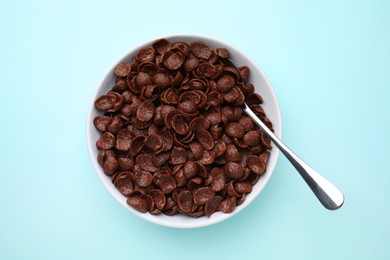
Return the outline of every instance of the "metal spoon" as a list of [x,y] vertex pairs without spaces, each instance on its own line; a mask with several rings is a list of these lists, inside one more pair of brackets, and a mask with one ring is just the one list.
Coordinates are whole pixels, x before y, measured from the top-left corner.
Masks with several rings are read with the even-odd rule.
[[276,137],[274,133],[257,117],[247,104],[244,104],[243,109],[248,116],[269,136],[272,141],[280,150],[287,158],[293,165],[312,190],[324,207],[330,210],[335,210],[339,208],[343,205],[344,201],[344,197],[341,191],[307,164],[288,148],[280,139]]
[[[343,205],[344,201],[344,197],[342,192],[330,182],[321,175],[302,160],[283,143],[255,114],[249,107],[245,102],[243,108],[244,112],[269,136],[272,141],[288,159],[300,174],[305,181],[309,186],[324,207],[330,210],[335,210],[339,208]],[[233,62],[227,59],[228,64],[237,69]]]

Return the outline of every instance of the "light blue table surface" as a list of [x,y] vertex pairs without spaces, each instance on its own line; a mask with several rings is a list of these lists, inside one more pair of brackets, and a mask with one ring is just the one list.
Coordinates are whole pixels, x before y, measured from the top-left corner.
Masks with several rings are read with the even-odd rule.
[[[390,16],[390,1],[115,1],[6,1],[0,0],[0,123],[0,259],[390,259]],[[127,50],[147,40],[175,33],[196,33],[213,36],[234,45],[251,57],[260,65],[273,85],[281,106],[283,121],[283,140],[303,158],[343,190],[346,198],[345,206],[335,212],[327,211],[319,204],[309,189],[285,158],[281,156],[270,182],[258,198],[242,212],[224,222],[209,227],[186,230],[167,228],[147,222],[133,215],[115,201],[98,180],[88,156],[85,134],[87,111],[93,92],[107,70]]]

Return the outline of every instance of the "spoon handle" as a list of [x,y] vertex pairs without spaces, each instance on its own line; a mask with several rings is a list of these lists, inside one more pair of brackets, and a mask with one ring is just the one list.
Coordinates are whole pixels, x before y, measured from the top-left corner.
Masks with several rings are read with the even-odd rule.
[[330,210],[335,210],[339,208],[343,205],[344,201],[344,197],[342,192],[330,182],[321,175],[302,160],[283,143],[254,113],[248,106],[246,103],[243,108],[245,112],[270,138],[273,142],[294,166],[322,204],[326,208]]

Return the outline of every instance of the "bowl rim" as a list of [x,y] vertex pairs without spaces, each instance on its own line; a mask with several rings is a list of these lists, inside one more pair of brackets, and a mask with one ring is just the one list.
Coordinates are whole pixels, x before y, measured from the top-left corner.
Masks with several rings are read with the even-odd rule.
[[95,172],[101,182],[110,195],[121,205],[136,216],[142,219],[152,223],[168,227],[177,228],[195,228],[209,226],[226,220],[241,212],[257,198],[264,189],[274,172],[279,159],[280,151],[274,144],[273,149],[274,162],[273,165],[267,165],[267,169],[272,168],[270,172],[267,170],[268,178],[262,182],[262,186],[256,195],[252,197],[250,201],[247,201],[240,205],[239,209],[236,208],[232,213],[226,214],[219,218],[209,218],[206,223],[193,223],[190,225],[180,225],[172,221],[162,221],[156,216],[146,213],[139,212],[125,204],[116,196],[112,193],[105,180],[103,179],[108,176],[99,173],[98,168],[101,168],[93,154],[93,150],[97,148],[93,145],[96,141],[92,140],[91,130],[92,132],[93,120],[92,115],[95,108],[94,104],[103,85],[107,78],[112,76],[113,70],[118,63],[122,61],[132,53],[135,52],[144,46],[150,46],[155,40],[164,38],[169,40],[169,39],[178,37],[189,38],[194,38],[195,41],[213,42],[222,43],[228,50],[232,50],[251,62],[269,87],[270,92],[276,107],[275,115],[278,120],[279,133],[275,133],[280,140],[282,137],[282,117],[279,103],[276,94],[272,85],[259,65],[255,61],[229,42],[223,41],[215,37],[202,34],[185,33],[183,34],[179,33],[177,34],[161,35],[145,41],[143,41],[131,48],[122,55],[112,64],[99,82],[93,93],[88,110],[87,118],[86,137],[88,152]]

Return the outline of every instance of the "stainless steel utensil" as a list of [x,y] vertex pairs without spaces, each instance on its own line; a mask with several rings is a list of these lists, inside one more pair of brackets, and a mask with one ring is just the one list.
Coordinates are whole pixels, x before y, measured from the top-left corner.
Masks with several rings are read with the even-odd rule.
[[316,171],[307,164],[301,159],[284,144],[254,113],[247,104],[244,104],[243,109],[248,116],[269,136],[272,141],[288,159],[300,174],[309,186],[324,207],[330,210],[335,210],[339,208],[343,205],[344,201],[344,197],[342,192],[330,182],[322,176]]
[[[245,102],[243,108],[244,112],[269,136],[272,141],[287,158],[297,170],[308,185],[321,203],[326,208],[330,210],[335,210],[339,208],[343,205],[344,201],[344,196],[342,192],[330,182],[317,172],[301,159],[282,142],[255,114],[249,107]],[[237,69],[237,68],[231,60],[227,59],[227,64]]]

